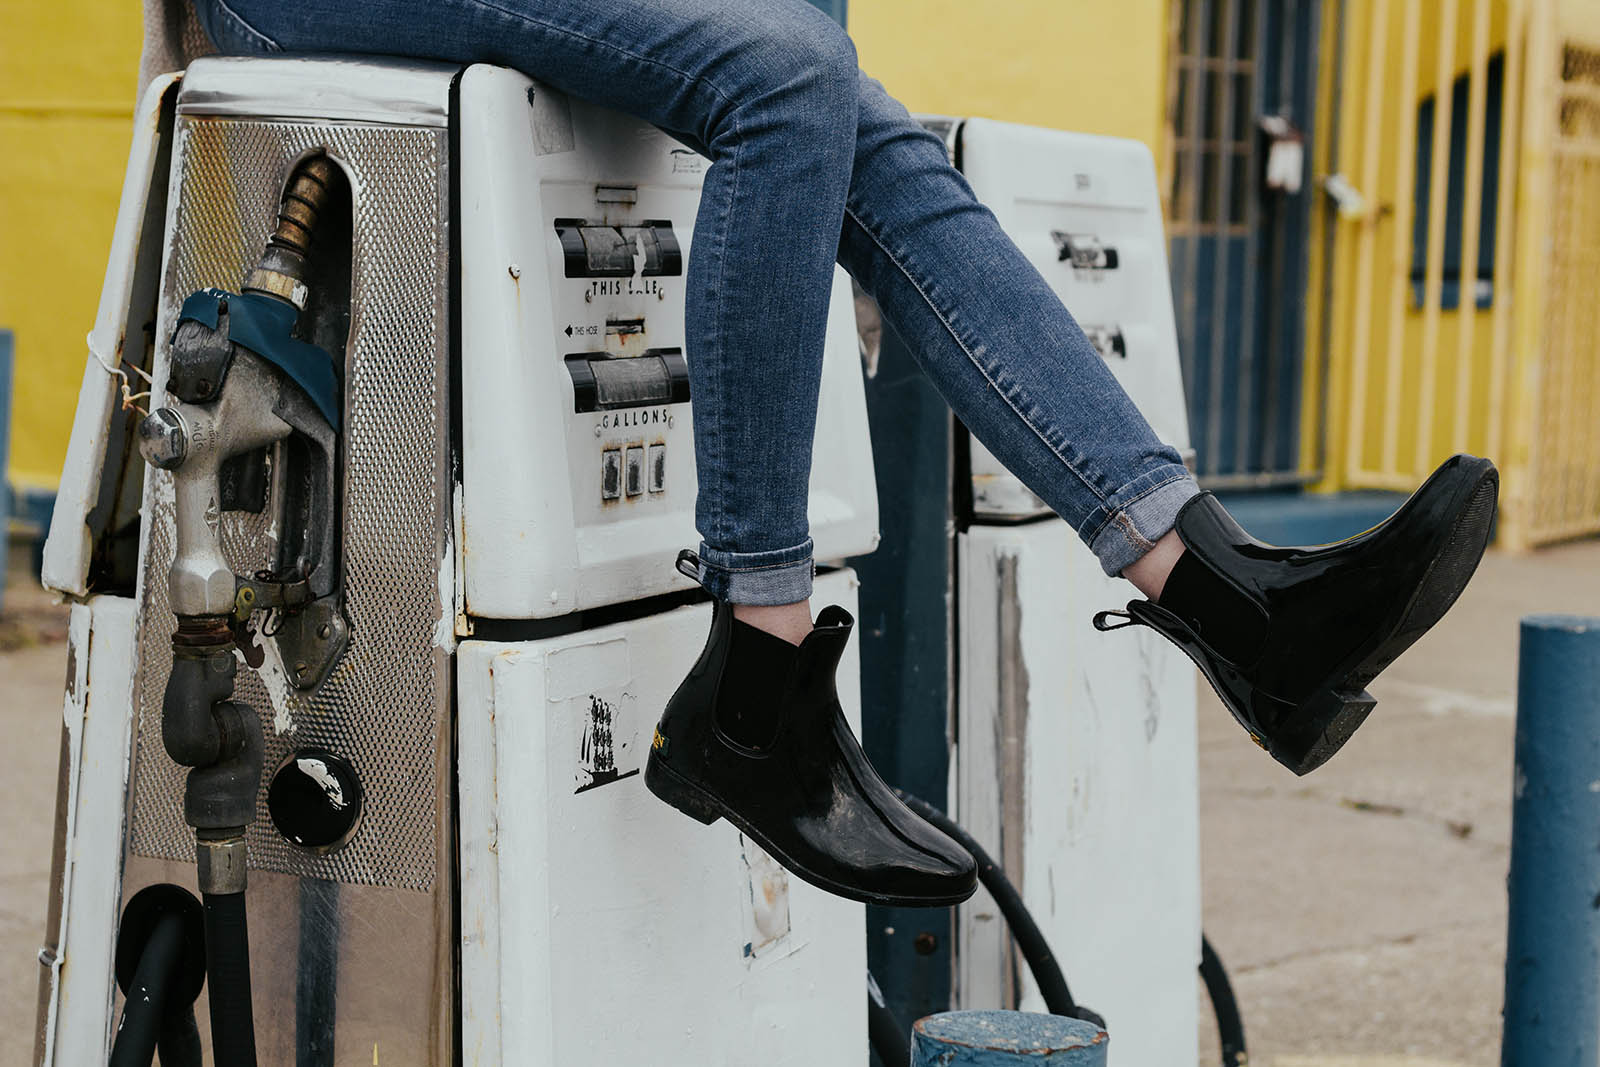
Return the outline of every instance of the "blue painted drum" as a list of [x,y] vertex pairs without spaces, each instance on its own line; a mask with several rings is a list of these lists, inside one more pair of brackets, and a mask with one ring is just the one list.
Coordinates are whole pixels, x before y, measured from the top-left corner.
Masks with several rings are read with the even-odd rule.
[[1544,1067],[1600,1063],[1600,855],[1596,850],[1596,827],[1600,825],[1600,618],[1539,614],[1522,619],[1520,645],[1504,1023],[1502,1067]]
[[1101,1028],[1084,1021],[1053,1015],[999,1010],[950,1012],[926,1016],[913,1026],[911,1067],[1017,1067],[1023,1063],[1033,1067],[1106,1067],[1109,1038]]

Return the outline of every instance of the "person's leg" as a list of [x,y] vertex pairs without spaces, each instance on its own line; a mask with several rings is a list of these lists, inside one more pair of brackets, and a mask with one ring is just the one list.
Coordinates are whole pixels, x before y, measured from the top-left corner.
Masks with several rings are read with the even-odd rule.
[[1212,494],[1201,493],[1172,450],[1159,442],[1060,302],[951,165],[942,142],[926,132],[875,82],[862,75],[856,154],[839,254],[972,433],[1068,522],[1097,555],[1106,573],[1127,576],[1149,599],[1095,617],[1097,628],[1138,623],[1157,629],[1193,658],[1254,741],[1301,775],[1325,762],[1351,735],[1374,705],[1366,684],[1443,615],[1462,590],[1486,547],[1495,507],[1498,475],[1489,461],[1459,456],[1444,464],[1393,518],[1367,533],[1332,546],[1283,549],[1257,543],[1235,524]]
[[[678,136],[710,156],[686,278],[686,330],[699,481],[696,522],[704,539],[694,573],[714,598],[711,633],[701,656],[667,704],[653,737],[643,779],[652,793],[703,823],[726,817],[790,870],[829,891],[876,904],[949,906],[976,889],[976,865],[966,850],[906,809],[868,764],[846,722],[834,686],[834,674],[854,623],[842,608],[829,607],[812,628],[807,606],[813,571],[807,517],[807,495],[828,304],[856,137],[857,78],[853,47],[838,26],[802,0],[379,0],[353,5],[304,0],[202,0],[218,36],[240,51],[360,51],[505,65],[577,96],[638,116]],[[777,636],[735,616],[751,606]]]
[[[1079,533],[1109,575],[1124,573],[1172,529],[1179,508],[1199,491],[1176,451],[1159,440],[1058,298],[949,161],[943,141],[924,130],[878,83],[862,74],[856,151],[839,259],[872,297],[968,430]],[[1143,580],[1156,590],[1165,576],[1157,569]]]
[[693,145],[710,157],[686,278],[686,329],[699,487],[696,511],[701,582],[715,597],[741,605],[788,605],[782,610],[750,613],[754,622],[795,642],[808,630],[813,564],[807,517],[807,493],[829,294],[856,136],[857,69],[853,45],[840,27],[804,0],[381,0],[343,6],[322,0],[201,0],[202,15],[232,50],[353,51],[497,64],[518,69],[562,91],[643,118]]

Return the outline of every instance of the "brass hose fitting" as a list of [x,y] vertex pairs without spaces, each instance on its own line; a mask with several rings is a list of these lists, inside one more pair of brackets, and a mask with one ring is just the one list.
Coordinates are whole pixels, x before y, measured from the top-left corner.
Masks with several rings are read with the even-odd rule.
[[333,175],[334,163],[325,155],[315,155],[303,160],[291,174],[280,201],[275,229],[269,236],[260,261],[244,287],[245,291],[262,292],[290,302],[298,308],[304,308],[307,293],[304,280],[306,264],[319,217],[327,202]]

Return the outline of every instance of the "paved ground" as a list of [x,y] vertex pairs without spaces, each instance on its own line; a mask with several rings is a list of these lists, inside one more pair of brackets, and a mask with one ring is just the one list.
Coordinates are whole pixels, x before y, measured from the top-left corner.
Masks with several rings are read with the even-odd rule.
[[[1372,686],[1380,704],[1367,724],[1331,763],[1306,779],[1296,779],[1252,749],[1208,690],[1202,698],[1201,771],[1205,929],[1233,973],[1254,1062],[1283,1067],[1429,1067],[1498,1064],[1502,1002],[1517,632],[1519,617],[1542,610],[1600,614],[1600,543],[1589,541],[1519,558],[1491,554],[1452,613]],[[1203,1050],[1217,1047],[1208,1032]]]
[[[1485,1067],[1498,1065],[1517,620],[1534,611],[1600,612],[1600,542],[1586,542],[1520,558],[1492,555],[1452,614],[1373,686],[1381,704],[1368,724],[1332,763],[1306,780],[1293,778],[1254,749],[1206,690],[1202,699],[1201,770],[1206,930],[1234,975],[1255,1064],[1276,1067]],[[64,616],[13,568],[0,630],[0,733],[8,749],[0,827],[0,1064],[26,1064],[31,1054],[39,941],[45,905],[61,689],[65,671]],[[1202,1033],[1202,1064],[1217,1063],[1215,1036]]]

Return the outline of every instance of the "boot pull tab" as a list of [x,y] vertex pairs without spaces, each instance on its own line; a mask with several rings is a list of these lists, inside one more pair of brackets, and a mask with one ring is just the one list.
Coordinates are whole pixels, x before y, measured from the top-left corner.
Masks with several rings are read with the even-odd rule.
[[[1095,614],[1092,621],[1095,628],[1102,632],[1108,632],[1140,624],[1140,621],[1128,612],[1119,610],[1105,610]],[[1119,622],[1112,622],[1112,618],[1124,620]]]
[[677,556],[675,565],[677,570],[686,577],[700,583],[701,567],[700,560],[695,552],[686,549],[680,551]]

